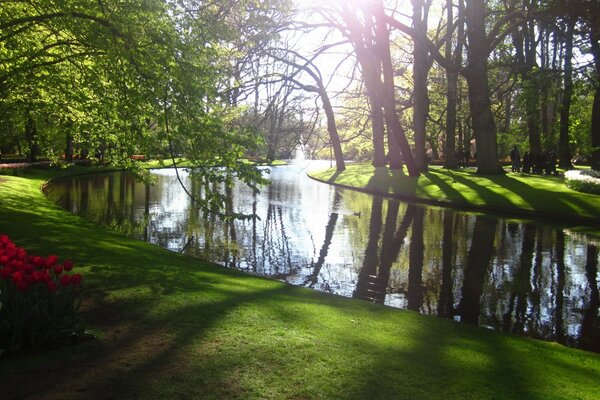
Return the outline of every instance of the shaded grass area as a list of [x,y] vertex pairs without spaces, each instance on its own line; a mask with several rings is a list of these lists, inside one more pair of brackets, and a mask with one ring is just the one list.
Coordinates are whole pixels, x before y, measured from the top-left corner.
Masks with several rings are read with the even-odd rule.
[[57,208],[43,197],[38,188],[52,173],[36,172],[27,177],[3,177],[0,183],[0,230],[31,252],[43,255],[53,253],[63,258],[72,257],[84,278],[86,293],[83,315],[99,338],[72,346],[0,358],[0,391],[3,399],[183,398],[298,399],[328,398],[333,399],[597,399],[600,379],[600,355],[448,321],[350,299],[346,299],[251,276],[171,252],[129,238],[84,221]]
[[359,189],[413,199],[417,199],[461,206],[477,206],[499,211],[559,218],[570,220],[576,219],[597,224],[600,220],[600,196],[582,193],[566,188],[563,177],[510,173],[503,175],[486,176],[476,174],[474,169],[451,170],[431,166],[429,171],[416,178],[408,176],[404,171],[375,168],[368,163],[349,164],[344,172],[338,173],[333,169],[309,173],[312,177],[327,182]]

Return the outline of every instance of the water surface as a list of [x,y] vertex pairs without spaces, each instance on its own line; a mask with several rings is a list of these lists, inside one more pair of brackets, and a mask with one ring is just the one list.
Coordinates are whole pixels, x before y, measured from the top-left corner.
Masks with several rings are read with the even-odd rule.
[[[133,176],[122,172],[75,177],[52,183],[48,189],[49,197],[66,209],[135,237],[175,251],[212,260],[225,266],[334,294],[362,299],[513,333],[554,341],[600,352],[599,283],[599,240],[576,232],[570,227],[531,221],[524,222],[430,206],[417,205],[337,188],[310,180],[302,166],[270,167],[272,183],[257,194],[240,183],[228,194],[233,211],[258,215],[256,219],[226,223],[213,216],[205,217],[180,187],[173,170],[153,170],[158,182],[153,186],[137,182]],[[184,174],[184,184],[193,192],[202,193],[201,185]]]

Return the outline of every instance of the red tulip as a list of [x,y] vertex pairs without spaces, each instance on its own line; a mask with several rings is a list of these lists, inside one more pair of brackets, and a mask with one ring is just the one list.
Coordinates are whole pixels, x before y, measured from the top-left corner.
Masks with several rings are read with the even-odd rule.
[[32,278],[34,282],[41,282],[43,279],[43,275],[44,275],[42,271],[36,271],[32,273]]
[[11,274],[12,279],[15,284],[22,281],[24,277],[23,273],[20,271],[16,271]]
[[32,260],[32,263],[37,267],[45,267],[46,263],[46,260],[39,256],[34,256]]
[[71,279],[70,281],[71,285],[78,285],[80,284],[82,279],[82,275],[80,274],[73,274],[72,276],[71,274]]
[[63,286],[68,286],[70,282],[71,277],[68,275],[64,275],[60,277],[60,285]]
[[21,270],[27,274],[31,274],[34,270],[34,266],[30,264],[21,264]]
[[46,262],[46,267],[49,268],[56,264],[56,263],[58,260],[58,256],[54,255],[51,255],[47,257]]
[[60,275],[63,271],[63,266],[61,265],[55,265],[53,268],[53,270],[56,275]]
[[63,264],[63,267],[66,272],[71,271],[73,267],[73,261],[71,260],[65,260]]

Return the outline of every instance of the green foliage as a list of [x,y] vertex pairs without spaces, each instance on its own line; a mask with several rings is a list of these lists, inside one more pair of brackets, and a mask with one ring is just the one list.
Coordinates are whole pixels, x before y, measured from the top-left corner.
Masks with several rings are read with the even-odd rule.
[[[138,154],[163,157],[184,156],[192,167],[222,165],[223,171],[199,169],[195,173],[223,182],[235,175],[253,187],[264,182],[254,168],[236,162],[238,158],[256,148],[260,139],[252,130],[239,126],[236,121],[239,112],[231,100],[232,83],[230,79],[232,69],[254,49],[263,45],[272,35],[273,21],[288,9],[285,1],[213,3],[204,7],[194,2],[166,2],[162,0],[106,1],[101,2],[45,0],[3,3],[0,17],[0,129],[9,134],[0,136],[0,151],[27,154],[33,159],[38,148],[54,162],[74,156],[140,171],[131,156]],[[212,210],[218,205],[212,202],[205,207]]]

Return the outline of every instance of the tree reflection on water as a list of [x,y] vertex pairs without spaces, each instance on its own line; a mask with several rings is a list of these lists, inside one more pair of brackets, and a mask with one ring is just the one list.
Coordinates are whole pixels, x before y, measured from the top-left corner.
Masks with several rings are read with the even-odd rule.
[[[270,185],[259,194],[240,184],[227,191],[227,211],[256,214],[256,219],[223,221],[214,216],[207,216],[193,204],[178,185],[171,170],[155,171],[158,181],[154,186],[138,182],[130,175],[123,173],[83,176],[52,183],[48,196],[64,208],[127,234],[175,251],[209,259],[229,267],[324,291],[510,332],[558,342],[600,352],[598,240],[581,234],[572,235],[567,227],[530,221],[519,222],[491,216],[405,203],[336,188],[309,180],[297,166],[272,168]],[[187,187],[199,196],[203,193],[202,184],[186,179]]]

